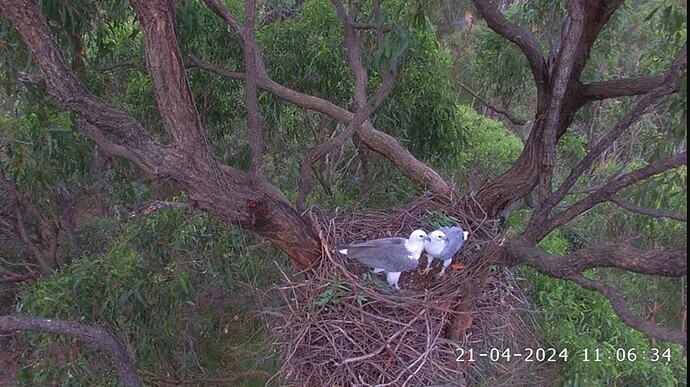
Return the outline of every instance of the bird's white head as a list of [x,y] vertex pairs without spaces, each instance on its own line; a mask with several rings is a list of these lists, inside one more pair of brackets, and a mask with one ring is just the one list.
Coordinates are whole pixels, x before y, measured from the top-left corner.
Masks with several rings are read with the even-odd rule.
[[433,256],[439,256],[448,243],[448,237],[444,232],[439,230],[435,230],[428,235],[428,241],[426,242],[424,247],[427,252]]
[[424,248],[425,240],[426,242],[429,238],[426,232],[420,229],[419,229],[412,232],[405,244],[407,250],[411,252],[410,258],[415,259],[419,259],[419,257]]

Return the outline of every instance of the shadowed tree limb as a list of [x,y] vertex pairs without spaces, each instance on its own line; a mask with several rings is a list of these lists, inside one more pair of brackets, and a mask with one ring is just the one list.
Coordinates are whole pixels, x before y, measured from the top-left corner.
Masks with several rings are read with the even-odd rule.
[[677,213],[677,212],[653,209],[636,205],[636,204],[629,202],[617,195],[614,195],[608,200],[627,210],[640,214],[654,218],[667,218],[676,220],[684,222],[687,222],[687,214]]
[[539,44],[535,38],[529,31],[518,25],[510,22],[506,19],[500,11],[487,0],[474,0],[473,3],[490,28],[519,47],[526,57],[533,75],[537,88],[539,94],[546,92],[548,85],[547,65],[544,56],[539,48]]
[[137,387],[143,385],[137,373],[133,359],[117,336],[104,327],[98,326],[92,326],[76,322],[25,316],[8,316],[0,316],[0,331],[4,332],[27,331],[65,335],[85,342],[89,345],[105,352],[114,364],[122,376],[124,385],[128,387]]

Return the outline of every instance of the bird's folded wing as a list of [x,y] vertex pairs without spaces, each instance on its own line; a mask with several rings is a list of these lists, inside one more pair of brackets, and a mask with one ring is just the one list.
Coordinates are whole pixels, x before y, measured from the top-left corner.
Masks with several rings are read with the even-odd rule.
[[377,239],[355,244],[351,244],[345,247],[349,249],[354,248],[379,248],[384,247],[404,245],[407,240],[405,238],[395,237],[389,238],[383,238]]

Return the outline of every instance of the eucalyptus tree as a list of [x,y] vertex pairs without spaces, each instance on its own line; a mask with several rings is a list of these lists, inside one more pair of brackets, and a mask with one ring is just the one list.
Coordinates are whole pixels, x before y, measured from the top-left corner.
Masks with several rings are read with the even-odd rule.
[[[298,269],[306,268],[320,259],[322,246],[316,230],[299,214],[309,194],[312,164],[351,138],[370,150],[381,155],[419,187],[443,196],[461,196],[437,171],[414,156],[398,139],[378,129],[370,118],[393,88],[407,49],[407,27],[425,24],[422,5],[402,7],[398,19],[382,17],[382,2],[344,4],[335,0],[331,3],[342,32],[343,58],[351,73],[352,88],[348,103],[337,104],[315,95],[307,94],[275,80],[257,39],[257,2],[249,0],[243,5],[212,0],[203,2],[227,27],[227,35],[209,35],[209,39],[224,39],[243,48],[231,61],[237,65],[230,69],[192,52],[182,55],[175,11],[186,4],[165,0],[129,1],[142,37],[147,76],[154,96],[162,132],[155,132],[155,124],[138,120],[126,110],[91,90],[79,75],[79,63],[61,48],[43,12],[33,0],[0,0],[1,15],[13,25],[31,56],[33,62],[21,80],[40,88],[75,115],[98,147],[111,155],[128,159],[154,179],[172,179],[181,185],[198,208],[261,235],[283,250]],[[573,221],[591,209],[608,202],[621,203],[619,193],[665,173],[685,168],[688,152],[683,148],[604,177],[599,185],[578,193],[574,188],[614,142],[654,108],[669,101],[666,96],[680,92],[686,78],[687,51],[682,24],[676,32],[683,37],[672,52],[659,53],[668,65],[651,75],[625,74],[614,79],[587,80],[584,76],[594,46],[623,2],[599,0],[566,2],[550,44],[542,44],[532,31],[509,19],[491,1],[475,0],[473,5],[491,30],[517,47],[526,60],[535,94],[531,131],[525,139],[523,152],[507,172],[487,183],[475,195],[476,204],[491,220],[506,216],[515,203],[532,194],[536,205],[526,228],[511,241],[482,250],[480,260],[506,265],[527,264],[552,277],[574,281],[583,287],[606,295],[623,322],[656,338],[686,344],[687,333],[661,327],[633,313],[618,292],[607,283],[587,278],[583,273],[590,268],[612,267],[643,274],[679,277],[687,275],[686,248],[670,250],[645,250],[621,244],[590,246],[558,258],[538,248],[537,244],[553,231]],[[260,89],[297,107],[319,113],[347,127],[310,151],[300,171],[296,206],[263,176],[264,125],[256,98]],[[245,170],[221,162],[212,148],[190,88],[188,69],[194,67],[244,83],[250,166]],[[559,145],[578,112],[591,102],[637,96],[630,108],[607,131],[590,139],[585,153],[571,164],[563,178],[556,175]],[[686,216],[669,210],[650,209],[626,202],[621,207],[647,215],[686,221]],[[93,12],[89,27],[108,17],[108,12]],[[449,335],[458,335],[465,323],[455,321]]]

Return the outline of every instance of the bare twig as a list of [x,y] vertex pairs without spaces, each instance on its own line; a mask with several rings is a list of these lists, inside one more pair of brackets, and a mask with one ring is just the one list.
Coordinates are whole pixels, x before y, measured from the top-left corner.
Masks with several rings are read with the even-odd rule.
[[660,210],[639,206],[633,203],[627,201],[618,195],[611,196],[608,200],[627,210],[647,216],[655,218],[667,218],[676,220],[684,222],[687,222],[687,214],[677,213],[678,212]]
[[509,112],[498,108],[494,105],[489,103],[483,98],[478,95],[472,90],[464,84],[460,83],[459,85],[468,92],[475,98],[481,102],[485,106],[495,112],[505,116],[510,122],[516,125],[520,125],[521,126],[526,124],[528,120],[521,119],[516,117]]

